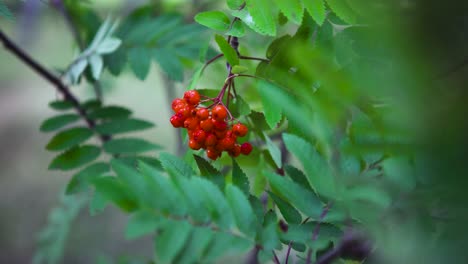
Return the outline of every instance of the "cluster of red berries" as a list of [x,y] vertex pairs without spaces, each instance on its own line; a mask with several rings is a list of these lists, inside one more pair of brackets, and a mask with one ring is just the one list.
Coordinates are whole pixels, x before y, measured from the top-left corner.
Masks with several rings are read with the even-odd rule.
[[175,114],[170,119],[171,124],[176,128],[183,127],[187,129],[189,137],[189,147],[194,150],[205,149],[208,158],[215,160],[220,157],[223,151],[228,152],[231,156],[236,157],[241,154],[248,155],[252,150],[252,145],[248,142],[241,144],[237,144],[237,137],[244,137],[248,132],[248,127],[241,123],[237,123],[230,126],[226,120],[228,117],[228,110],[221,104],[214,105],[211,109],[199,106],[200,100],[200,94],[194,90],[189,90],[184,93],[184,97],[174,99],[172,103],[172,108]]

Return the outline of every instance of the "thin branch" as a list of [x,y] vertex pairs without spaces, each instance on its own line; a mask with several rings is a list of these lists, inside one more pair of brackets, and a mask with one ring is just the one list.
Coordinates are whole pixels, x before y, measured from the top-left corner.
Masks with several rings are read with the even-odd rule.
[[264,58],[254,57],[240,55],[239,58],[239,59],[250,60],[256,60],[265,62],[269,63],[271,61],[269,60]]
[[[6,48],[20,60],[35,71],[42,77],[48,81],[55,86],[58,91],[62,94],[64,99],[72,104],[76,111],[83,119],[85,121],[89,128],[94,129],[96,125],[95,120],[90,119],[85,110],[81,105],[78,99],[72,94],[67,86],[56,76],[43,66],[36,61],[29,55],[19,47],[11,40],[0,30],[0,39]],[[101,135],[100,139],[104,142],[110,139],[110,137],[105,135]]]
[[[312,241],[315,241],[318,237],[318,236],[320,229],[321,224],[329,211],[330,207],[332,206],[333,202],[328,203],[330,204],[325,205],[325,207],[324,207],[317,223],[314,229],[312,236]],[[312,249],[310,247],[307,253],[307,258],[305,263],[308,264],[312,263],[311,262]]]
[[281,264],[278,257],[274,251],[273,249],[272,253],[273,251],[273,260],[275,264]]

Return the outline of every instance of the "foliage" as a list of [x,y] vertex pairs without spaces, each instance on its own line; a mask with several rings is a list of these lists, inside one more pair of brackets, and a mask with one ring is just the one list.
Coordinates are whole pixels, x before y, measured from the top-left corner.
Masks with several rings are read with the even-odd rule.
[[[153,5],[138,8],[117,24],[108,19],[102,22],[90,6],[67,1],[66,5],[85,44],[77,57],[64,71],[73,86],[83,79],[91,83],[99,82],[102,71],[107,70],[117,78],[127,66],[139,80],[146,80],[153,60],[172,81],[183,82],[186,69],[193,71],[193,78],[184,84],[190,89],[197,88],[201,78],[212,77],[204,69],[218,59],[226,63],[226,79],[218,85],[221,89],[196,89],[216,104],[225,104],[235,120],[248,124],[250,133],[245,140],[253,143],[255,147],[250,156],[236,158],[225,155],[213,163],[205,159],[203,150],[178,156],[165,152],[154,153],[160,146],[130,133],[153,129],[153,123],[132,117],[132,110],[116,105],[105,105],[98,99],[81,103],[67,97],[50,103],[50,107],[60,113],[44,121],[39,129],[44,133],[54,133],[45,149],[59,153],[49,165],[50,170],[75,170],[66,190],[66,194],[93,193],[89,205],[91,215],[97,214],[111,204],[130,216],[125,234],[129,240],[144,236],[154,237],[155,263],[211,263],[223,257],[244,255],[250,252],[262,263],[277,259],[280,251],[286,262],[292,257],[299,263],[322,262],[326,252],[337,252],[336,258],[364,261],[375,250],[396,263],[414,259],[417,254],[392,255],[385,252],[387,247],[397,248],[394,236],[403,234],[419,222],[429,222],[411,233],[416,237],[409,242],[421,242],[429,238],[436,247],[453,234],[450,225],[433,216],[441,201],[450,201],[450,195],[439,200],[427,196],[434,186],[427,182],[422,168],[428,166],[409,120],[416,118],[411,112],[413,106],[404,99],[417,93],[418,81],[405,75],[406,60],[400,58],[393,42],[384,37],[392,31],[362,14],[372,9],[359,0],[292,0],[288,1],[246,0],[227,0],[223,10],[205,10],[193,16],[197,24],[187,24],[180,14],[156,14]],[[52,249],[41,249],[37,262],[57,263],[61,255],[59,245]],[[415,200],[402,205],[403,197],[411,197]],[[415,215],[411,220],[400,219],[398,212],[407,217]],[[400,220],[406,225],[393,232]],[[207,53],[220,52],[206,61]],[[92,18],[81,20],[79,14],[87,14]],[[250,54],[265,54],[260,58],[246,56]],[[58,243],[64,243],[64,235],[58,235]],[[390,6],[381,2],[384,11]],[[84,119],[86,126],[76,124]]]

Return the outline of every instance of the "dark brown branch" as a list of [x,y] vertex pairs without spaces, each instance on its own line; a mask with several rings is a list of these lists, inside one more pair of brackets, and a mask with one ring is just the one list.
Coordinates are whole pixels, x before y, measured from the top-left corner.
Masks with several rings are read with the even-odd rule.
[[[94,120],[90,119],[87,114],[85,109],[81,105],[78,99],[72,94],[67,86],[56,76],[43,66],[36,61],[31,57],[11,40],[0,30],[0,40],[8,50],[24,63],[45,79],[55,86],[58,91],[62,94],[64,99],[72,104],[76,111],[81,116],[88,126],[89,128],[94,129],[96,124],[95,124]],[[102,141],[106,141],[111,138],[108,136],[102,135],[100,137]]]
[[270,61],[270,60],[262,58],[254,57],[240,55],[239,58],[239,59],[250,60],[256,60],[265,62],[269,63]]

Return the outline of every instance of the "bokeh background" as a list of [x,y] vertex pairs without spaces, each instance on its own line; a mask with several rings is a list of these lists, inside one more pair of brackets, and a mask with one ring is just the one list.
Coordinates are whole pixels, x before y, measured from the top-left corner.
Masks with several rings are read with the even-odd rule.
[[[437,187],[417,197],[424,197],[422,204],[435,204],[436,211],[432,215],[450,223],[441,233],[448,232],[449,236],[435,248],[428,247],[432,252],[424,251],[427,236],[411,237],[424,233],[421,223],[425,215],[416,211],[411,215],[404,211],[406,218],[417,219],[409,224],[398,217],[402,223],[392,237],[388,237],[391,252],[396,255],[401,251],[417,260],[418,254],[435,257],[438,263],[466,263],[467,258],[463,248],[468,239],[468,207],[466,203],[468,144],[468,17],[467,6],[460,1],[410,0],[394,0],[388,14],[390,18],[382,27],[395,55],[401,57],[400,81],[392,83],[403,87],[394,87],[406,101],[399,116],[412,125],[427,157],[423,173]],[[39,132],[40,123],[54,113],[46,105],[58,97],[55,88],[0,47],[0,263],[30,263],[37,246],[37,238],[40,231],[47,223],[51,210],[66,203],[61,195],[72,173],[47,171],[47,167],[53,156],[44,147],[52,135]],[[15,21],[0,20],[0,28],[15,40],[37,60],[52,69],[64,68],[74,57],[78,49],[69,30],[60,13],[48,7],[48,1],[32,0],[19,1],[8,0],[4,2],[15,12]],[[143,83],[127,71],[117,79],[104,72],[103,81],[105,103],[121,105],[133,110],[136,116],[153,122],[158,126],[144,133],[145,137],[163,146],[166,151],[175,153],[177,149],[177,137],[172,128],[166,124],[169,117],[168,86],[177,94],[184,89],[184,84],[173,84],[167,80],[156,65],[152,65],[150,75]],[[128,219],[111,206],[92,218],[86,208],[79,209],[67,239],[63,263],[93,263],[98,259],[113,258],[128,255],[144,259],[152,256],[151,240],[126,241],[123,233]],[[196,12],[224,5],[223,1],[199,0],[167,0],[154,1],[162,11],[181,12],[189,23]],[[102,16],[127,14],[136,7],[152,1],[136,0],[90,0]],[[83,99],[92,97],[92,87],[83,85],[73,88],[73,93]],[[403,196],[402,203],[420,202]],[[376,21],[383,19],[375,14],[367,14]],[[216,65],[213,71],[222,70],[223,65]],[[211,78],[203,80],[209,86]]]

